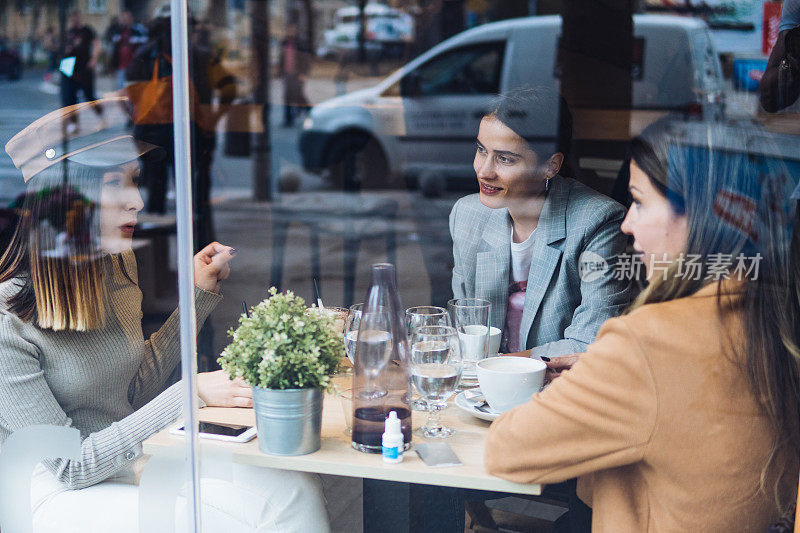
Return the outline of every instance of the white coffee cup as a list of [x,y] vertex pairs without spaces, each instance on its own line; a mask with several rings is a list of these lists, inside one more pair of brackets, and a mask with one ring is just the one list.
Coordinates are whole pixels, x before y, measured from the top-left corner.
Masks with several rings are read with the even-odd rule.
[[[502,331],[498,328],[494,327],[490,327],[489,331],[488,342],[484,345],[486,341],[486,326],[478,325],[470,325],[459,328],[458,334],[462,352],[462,356],[465,361],[476,361],[483,358],[486,355],[493,356],[499,352]],[[484,354],[484,346],[486,346],[486,351]]]
[[502,330],[498,328],[494,327],[490,327],[490,332],[489,336],[488,345],[487,356],[494,356],[499,353],[502,336]]
[[491,409],[497,412],[505,412],[528,401],[531,397],[541,389],[544,381],[546,366],[542,360],[511,356],[500,356],[483,359],[476,364],[477,375],[480,388]]

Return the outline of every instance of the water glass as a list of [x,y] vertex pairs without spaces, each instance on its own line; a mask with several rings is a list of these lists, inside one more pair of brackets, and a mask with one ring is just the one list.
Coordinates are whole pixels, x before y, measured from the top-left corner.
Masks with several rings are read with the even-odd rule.
[[475,298],[459,298],[448,301],[448,309],[454,326],[457,331],[464,362],[464,369],[461,384],[461,388],[477,387],[477,376],[474,363],[488,356],[491,309],[491,304],[488,300]]
[[461,377],[462,369],[462,357],[459,339],[456,330],[449,326],[423,326],[415,329],[412,335],[411,348],[411,375],[413,384],[427,404],[429,413],[426,424],[420,428],[421,435],[430,438],[447,438],[454,433],[453,429],[442,424],[440,414],[447,404],[447,400],[455,391]]
[[344,326],[344,342],[346,354],[350,362],[354,364],[354,359],[356,346],[362,313],[363,303],[353,304],[349,309],[348,314]]
[[409,338],[412,334],[414,329],[423,326],[448,326],[452,325],[450,321],[449,313],[445,308],[434,306],[419,306],[406,309],[406,322]]
[[335,329],[337,333],[343,334],[346,320],[349,314],[349,309],[341,307],[325,307],[322,311],[333,320],[334,329]]
[[[313,307],[309,310],[329,317],[332,321],[334,330],[344,338],[344,330],[349,312],[349,308],[337,307],[327,307],[321,308],[317,307]],[[339,372],[344,373],[350,372],[348,368],[341,366]],[[345,349],[345,354],[347,353]]]
[[[445,308],[434,306],[418,306],[406,309],[406,324],[410,341],[414,330],[419,327],[426,326],[437,326],[435,325],[447,326],[451,325],[448,312]],[[413,410],[420,411],[428,411],[427,403],[418,395],[414,395],[409,401],[409,405]]]
[[340,400],[345,419],[345,423],[346,427],[345,432],[347,435],[351,435],[352,431],[353,405],[353,388],[347,388],[338,392],[337,396]]

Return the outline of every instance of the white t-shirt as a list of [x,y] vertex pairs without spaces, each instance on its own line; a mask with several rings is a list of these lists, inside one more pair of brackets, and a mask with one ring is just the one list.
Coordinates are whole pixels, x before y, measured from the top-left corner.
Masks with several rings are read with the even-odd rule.
[[533,245],[535,240],[536,228],[526,240],[520,243],[513,242],[513,229],[512,227],[511,242],[511,277],[513,282],[527,281],[529,273],[532,257]]
[[[517,352],[524,348],[519,341],[522,315],[524,311],[526,293],[525,289],[516,290],[509,287],[506,316],[503,332],[506,344],[506,349],[510,352]],[[513,231],[512,229],[511,248],[511,282],[527,282],[532,258],[533,246],[535,238],[535,229],[523,243],[513,243]]]

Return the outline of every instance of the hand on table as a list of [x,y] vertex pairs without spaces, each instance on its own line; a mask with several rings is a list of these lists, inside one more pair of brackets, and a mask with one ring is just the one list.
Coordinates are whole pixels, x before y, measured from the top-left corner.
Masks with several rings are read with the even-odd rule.
[[563,356],[550,358],[550,360],[545,362],[547,369],[545,377],[545,383],[548,383],[560,376],[563,371],[569,370],[580,357],[579,355],[567,355]]
[[226,407],[252,407],[252,388],[241,378],[237,378],[231,379],[223,370],[201,373],[197,374],[197,385],[199,397],[205,402],[207,406]]
[[221,281],[228,278],[230,274],[230,269],[229,262],[238,251],[234,248],[222,245],[217,242],[213,242],[204,248],[194,256],[194,277],[195,285],[200,288],[209,292],[219,292]]

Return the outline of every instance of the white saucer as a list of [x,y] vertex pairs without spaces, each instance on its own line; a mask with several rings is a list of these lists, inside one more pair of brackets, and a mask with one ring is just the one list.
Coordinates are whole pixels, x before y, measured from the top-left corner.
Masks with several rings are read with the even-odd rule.
[[485,412],[477,409],[474,402],[472,402],[466,398],[466,391],[463,391],[455,397],[455,403],[458,408],[480,419],[491,422],[497,419],[502,413],[497,413],[493,411],[487,405],[486,409],[490,412]]

